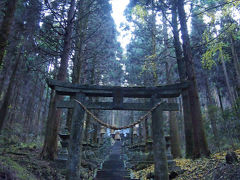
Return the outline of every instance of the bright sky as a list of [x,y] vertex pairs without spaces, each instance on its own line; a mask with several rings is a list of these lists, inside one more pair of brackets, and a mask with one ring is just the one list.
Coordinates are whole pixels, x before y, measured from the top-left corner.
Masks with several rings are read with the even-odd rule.
[[[125,17],[124,15],[124,11],[126,7],[129,3],[130,0],[110,0],[110,2],[112,5],[112,16],[114,20],[117,27],[117,29],[120,34],[119,38],[118,36],[118,41],[120,42],[123,49],[126,50],[126,46],[130,41],[131,40],[131,25],[129,31],[122,31],[120,27],[121,23],[125,23],[127,22]],[[188,27],[190,27],[190,19],[189,17],[188,23]],[[188,10],[191,8],[187,8]],[[128,25],[130,25],[129,22]]]
[[117,29],[120,34],[120,37],[119,35],[118,40],[121,44],[124,49],[125,49],[127,44],[130,42],[131,36],[129,33],[130,32],[125,32],[121,30],[120,25],[122,23],[123,23],[127,22],[124,16],[124,11],[126,7],[129,3],[129,0],[110,0],[110,2],[112,5],[112,9],[113,11],[112,16],[115,21],[117,28]]
[[[118,40],[121,44],[124,50],[126,50],[126,45],[130,42],[131,36],[131,32],[129,31],[125,31],[121,30],[120,25],[121,23],[125,23],[127,22],[124,16],[124,11],[130,0],[110,0],[110,2],[112,5],[112,11],[113,9],[112,16],[113,18],[117,27],[117,29],[120,34],[120,35],[118,38]],[[236,10],[233,10],[232,13],[232,17],[238,22],[239,22],[240,16]],[[187,23],[189,31],[191,30],[191,18],[189,18]],[[188,4],[185,9],[188,15],[190,12],[189,13],[190,8],[190,5]],[[210,21],[210,18],[206,16],[204,18],[205,23],[209,23],[207,22]],[[221,17],[221,11],[219,11],[220,14],[215,17]]]

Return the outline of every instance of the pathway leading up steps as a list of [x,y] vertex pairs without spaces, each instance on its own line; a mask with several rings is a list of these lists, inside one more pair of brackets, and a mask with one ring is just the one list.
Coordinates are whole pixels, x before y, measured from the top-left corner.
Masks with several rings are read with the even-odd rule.
[[121,158],[121,147],[122,143],[120,141],[116,141],[112,148],[112,150],[109,156],[108,160],[106,160],[103,164],[102,169],[98,171],[95,180],[135,180],[130,178],[130,171],[129,171],[125,169],[123,160]]

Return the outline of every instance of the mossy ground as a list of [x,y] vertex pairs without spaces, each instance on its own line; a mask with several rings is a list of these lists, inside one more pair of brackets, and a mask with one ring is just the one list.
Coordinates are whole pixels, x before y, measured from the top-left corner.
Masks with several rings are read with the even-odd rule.
[[0,179],[6,179],[29,180],[35,180],[44,179],[48,180],[59,179],[59,180],[64,179],[63,171],[57,168],[56,163],[43,160],[39,157],[40,152],[41,148],[38,144],[33,142],[29,143],[19,143],[17,138],[8,138],[1,136],[0,139]]
[[[176,165],[180,167],[183,171],[184,173],[179,175],[174,179],[179,180],[198,180],[202,179],[211,180],[239,180],[240,178],[240,163],[230,164],[226,164],[225,162],[225,158],[227,151],[223,151],[223,152],[212,154],[210,158],[203,158],[195,160],[180,158],[182,159],[176,159]],[[136,178],[140,178],[142,180],[146,180],[149,173],[153,173],[154,169],[154,165],[152,165],[147,168],[143,169],[144,170],[135,171],[134,174]],[[240,159],[240,149],[235,150],[235,151],[238,156],[238,159]]]
[[[4,134],[5,135],[0,135],[0,179],[33,180],[61,180],[65,179],[66,173],[66,169],[64,163],[56,161],[50,161],[44,160],[40,158],[40,154],[43,144],[40,142],[44,142],[41,140],[35,139],[30,142],[24,143],[21,139],[16,136]],[[85,159],[82,159],[81,175],[83,179],[89,180],[93,177],[98,166],[103,160],[108,152],[109,143],[106,142],[99,150],[101,157],[94,157],[97,155],[90,151],[84,151],[84,155]]]
[[0,177],[3,178],[5,177],[7,179],[23,179],[34,180],[37,178],[34,175],[25,168],[20,165],[16,162],[14,161],[9,157],[2,157],[1,155],[0,160]]

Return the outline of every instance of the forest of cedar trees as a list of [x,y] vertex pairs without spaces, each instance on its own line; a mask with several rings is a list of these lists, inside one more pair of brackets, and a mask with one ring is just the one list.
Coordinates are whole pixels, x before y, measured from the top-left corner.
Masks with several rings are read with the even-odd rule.
[[[177,179],[192,180],[190,179],[240,180],[240,14],[240,0],[130,0],[123,13],[125,20],[119,27],[112,16],[113,11],[112,3],[119,0],[0,0],[0,179],[13,180],[43,179],[50,180],[60,179],[118,180],[116,175],[109,175],[99,178],[100,171],[106,173],[104,163],[118,147],[121,151],[121,158],[124,162],[124,172],[128,171],[128,176],[120,179],[153,179],[157,180]],[[113,86],[118,87],[157,87],[173,84],[187,83],[188,87],[180,92],[180,96],[172,98],[163,98],[153,100],[178,104],[178,111],[164,111],[161,117],[162,127],[165,136],[167,164],[166,172],[159,171],[153,166],[157,161],[162,162],[154,153],[154,145],[159,143],[153,141],[152,114],[133,127],[117,131],[107,129],[95,120],[99,119],[105,123],[119,127],[134,123],[147,112],[122,110],[89,110],[94,116],[85,112],[78,117],[84,119],[79,130],[80,137],[75,145],[70,142],[76,134],[71,135],[75,108],[58,108],[58,101],[74,101],[74,96],[62,96],[49,84],[52,80],[85,87]],[[90,103],[112,102],[113,97],[92,97],[85,97]],[[148,98],[124,98],[124,103],[148,103],[153,102]],[[75,165],[69,161],[74,155],[77,159]],[[122,42],[124,37],[129,39],[125,47]],[[168,175],[160,179],[156,172]],[[114,145],[120,138],[121,146]],[[73,150],[68,146],[69,141]],[[76,151],[80,154],[71,154]]]

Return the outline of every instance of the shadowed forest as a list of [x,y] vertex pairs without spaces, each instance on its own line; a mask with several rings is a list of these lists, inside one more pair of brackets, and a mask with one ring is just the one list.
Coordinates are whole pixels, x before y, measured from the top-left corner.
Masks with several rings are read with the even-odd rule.
[[0,180],[113,180],[166,180],[170,179],[183,180],[240,180],[240,174],[240,25],[240,0],[130,0],[124,11],[125,20],[118,27],[113,16],[113,3],[122,0],[0,0]]

